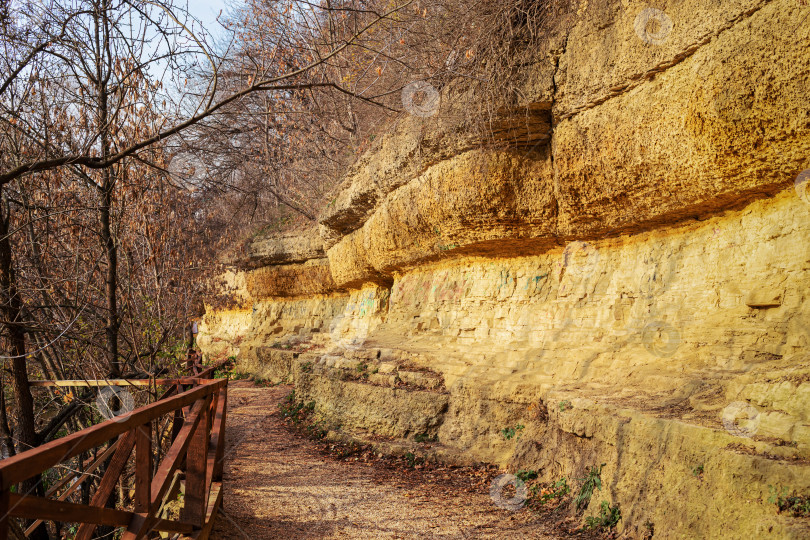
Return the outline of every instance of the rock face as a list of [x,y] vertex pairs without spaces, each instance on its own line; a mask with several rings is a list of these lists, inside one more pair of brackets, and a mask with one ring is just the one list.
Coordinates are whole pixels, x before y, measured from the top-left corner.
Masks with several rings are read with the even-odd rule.
[[[240,309],[207,313],[201,340],[208,355],[237,354],[242,369],[272,380],[288,379],[325,420],[356,437],[386,437],[390,445],[442,459],[494,462],[512,469],[537,469],[545,480],[582,478],[589,467],[603,464],[602,483],[587,512],[594,515],[601,499],[621,504],[621,527],[630,537],[643,537],[652,523],[657,537],[690,538],[750,537],[803,538],[810,536],[808,520],[777,513],[768,488],[810,491],[810,248],[810,195],[796,179],[810,164],[810,23],[810,7],[794,0],[708,2],[684,1],[659,10],[633,1],[584,0],[554,28],[545,61],[536,66],[524,92],[532,117],[509,144],[485,147],[463,128],[447,98],[435,118],[405,118],[348,172],[345,188],[323,215],[315,248],[263,248],[259,246],[309,246],[313,237],[258,240],[254,268],[232,278],[245,299]],[[519,426],[520,437],[506,439],[502,430]]]
[[323,241],[314,229],[302,233],[271,235],[266,234],[260,235],[248,244],[247,255],[245,265],[253,268],[278,264],[303,263],[312,259],[325,258]]

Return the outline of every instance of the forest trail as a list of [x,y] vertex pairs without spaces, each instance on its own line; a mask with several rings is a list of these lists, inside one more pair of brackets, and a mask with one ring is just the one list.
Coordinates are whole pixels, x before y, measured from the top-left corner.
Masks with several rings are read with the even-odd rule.
[[224,500],[211,538],[231,539],[380,538],[560,538],[551,528],[545,526],[526,510],[514,512],[497,508],[489,497],[487,481],[473,490],[458,489],[458,482],[429,480],[419,481],[418,470],[405,475],[373,461],[368,463],[339,460],[321,451],[316,443],[289,432],[279,412],[278,405],[290,391],[291,387],[260,388],[247,381],[231,381],[229,391],[224,481]]

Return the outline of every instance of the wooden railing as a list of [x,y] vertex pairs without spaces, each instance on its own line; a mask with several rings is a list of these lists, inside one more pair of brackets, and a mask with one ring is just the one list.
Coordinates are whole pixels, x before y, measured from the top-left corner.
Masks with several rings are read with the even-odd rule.
[[[74,525],[66,537],[78,540],[90,540],[99,526],[124,528],[123,539],[149,538],[159,532],[175,533],[174,538],[208,539],[222,496],[222,480],[227,392],[227,379],[213,380],[209,378],[218,366],[194,369],[196,376],[178,379],[95,381],[31,381],[36,386],[107,386],[113,384],[121,387],[148,385],[170,387],[157,401],[59,439],[0,461],[0,539],[28,537],[44,520]],[[31,478],[41,480],[42,474],[66,462],[72,463],[66,469],[76,469],[56,481],[41,497],[30,489],[24,493],[20,491]],[[83,485],[86,504],[67,500],[80,498],[76,492]],[[125,474],[131,480],[127,492],[121,488]],[[20,525],[21,519],[25,518],[25,531]],[[182,502],[177,496],[184,487]]]

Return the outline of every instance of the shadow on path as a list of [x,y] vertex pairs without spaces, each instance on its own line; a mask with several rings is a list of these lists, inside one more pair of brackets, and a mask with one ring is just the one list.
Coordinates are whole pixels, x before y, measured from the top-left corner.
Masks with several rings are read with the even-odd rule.
[[516,513],[496,508],[487,492],[451,494],[432,492],[429,485],[417,489],[400,486],[390,480],[391,472],[379,473],[374,465],[339,461],[322,454],[312,442],[289,433],[278,413],[278,404],[290,391],[290,387],[257,388],[247,381],[233,381],[229,387],[228,429],[226,439],[223,507],[218,516],[211,538],[235,540],[331,538],[557,538],[539,522],[527,519],[526,509]]

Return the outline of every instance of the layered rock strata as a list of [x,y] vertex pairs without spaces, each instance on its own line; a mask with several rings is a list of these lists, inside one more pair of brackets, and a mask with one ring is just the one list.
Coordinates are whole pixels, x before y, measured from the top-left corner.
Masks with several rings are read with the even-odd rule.
[[239,309],[208,312],[201,341],[209,355],[236,354],[242,369],[264,378],[294,382],[299,399],[311,401],[337,437],[342,433],[441,459],[492,462],[511,469],[536,468],[545,480],[582,478],[590,467],[602,464],[602,484],[587,512],[594,515],[601,499],[621,504],[623,531],[642,538],[652,525],[656,538],[750,537],[801,538],[810,535],[808,520],[778,513],[768,500],[772,488],[810,494],[810,239],[810,195],[796,178],[810,166],[810,54],[810,7],[791,0],[676,3],[660,9],[631,1],[588,0],[560,20],[550,34],[545,60],[534,67],[524,96],[533,118],[511,144],[483,146],[459,127],[447,98],[434,118],[405,117],[347,172],[345,187],[320,219],[318,236],[260,238],[253,246],[248,267],[232,278],[244,301]]

